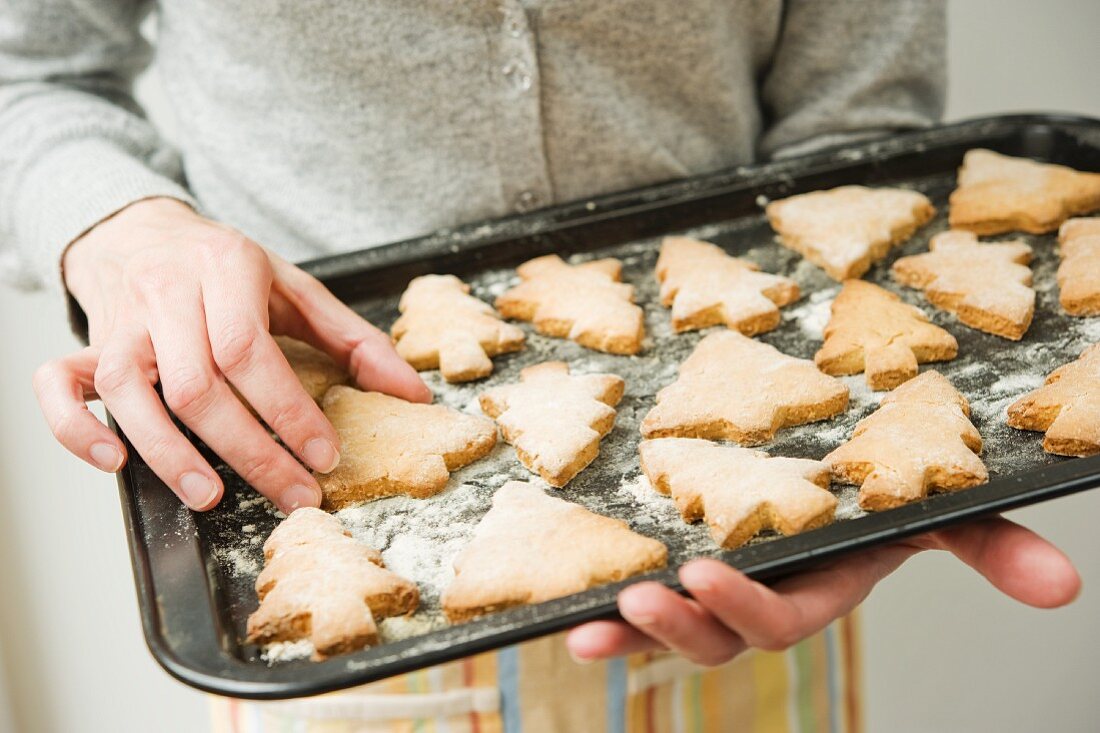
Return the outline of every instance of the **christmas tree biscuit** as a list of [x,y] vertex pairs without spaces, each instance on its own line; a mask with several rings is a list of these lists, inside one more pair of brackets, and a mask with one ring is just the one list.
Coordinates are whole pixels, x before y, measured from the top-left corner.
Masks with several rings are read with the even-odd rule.
[[304,342],[285,336],[275,336],[274,339],[307,393],[319,405],[326,391],[334,385],[347,384],[350,380],[348,373],[327,354]]
[[889,390],[918,374],[918,363],[950,360],[957,356],[958,349],[957,340],[946,331],[931,323],[920,309],[903,303],[898,296],[873,284],[860,280],[847,280],[831,307],[831,318],[824,331],[824,344],[815,356],[815,363],[825,374],[846,375],[865,372],[868,385],[874,390]]
[[764,529],[771,529],[788,536],[833,522],[837,500],[827,489],[830,479],[829,467],[818,461],[768,456],[760,451],[685,438],[663,438],[644,441],[639,446],[642,468],[654,488],[672,496],[686,522],[705,520],[716,543],[727,549],[738,548]]
[[385,569],[379,553],[349,537],[338,519],[318,509],[302,508],[295,511],[274,530],[264,545],[265,567],[255,582],[260,605],[247,621],[248,642],[257,644],[308,639],[313,643],[315,660],[360,649],[379,642],[375,618],[412,614],[418,606],[419,594],[415,584]]
[[780,428],[826,419],[843,411],[848,405],[848,388],[839,380],[821,373],[812,362],[788,356],[770,346],[732,331],[720,331],[706,336],[680,367],[678,379],[657,394],[657,403],[644,419],[641,428],[644,438],[687,437],[735,441],[743,445],[756,445],[770,440]]
[[772,330],[780,324],[779,308],[797,300],[800,295],[798,285],[789,278],[760,272],[755,264],[729,255],[713,244],[682,237],[665,237],[656,266],[656,277],[661,284],[660,295],[661,303],[672,308],[673,329],[680,332],[723,324],[746,335],[753,335]]
[[533,322],[539,332],[549,336],[570,339],[588,348],[615,354],[635,354],[640,351],[644,334],[643,310],[633,303],[634,287],[620,282],[621,262],[614,259],[603,259],[572,266],[556,255],[548,255],[528,261],[516,268],[522,282],[497,298],[496,307],[504,317]]
[[884,398],[878,410],[858,423],[850,440],[822,459],[830,466],[835,480],[861,486],[858,503],[864,510],[879,511],[919,500],[936,491],[955,491],[983,483],[989,478],[984,465],[978,456],[982,446],[981,437],[969,420],[969,406],[964,397],[938,372],[928,371],[905,383]]
[[1045,385],[1023,396],[1008,408],[1008,425],[1025,430],[1046,431],[1043,446],[1046,451],[1057,455],[1086,456],[1100,453],[1100,343],[1087,348],[1077,360],[1058,368],[1047,377]]
[[986,235],[1015,231],[1043,233],[1055,230],[1067,218],[1100,209],[1100,173],[1084,173],[1065,166],[1041,163],[1032,160],[1002,155],[989,150],[976,149],[967,152],[958,173],[958,186],[950,197],[949,220],[951,227]]
[[550,496],[532,484],[510,481],[495,492],[492,506],[475,529],[471,540],[454,561],[455,578],[442,597],[443,611],[453,623],[520,605],[544,602],[666,566],[668,552],[662,543],[631,531],[625,522],[594,513],[578,505]]
[[524,334],[517,326],[501,321],[491,306],[468,294],[470,287],[456,277],[449,275],[427,275],[411,280],[399,303],[400,316],[391,329],[397,353],[419,371],[438,368],[447,382],[464,382],[488,376],[494,369],[490,357],[520,350],[524,343]]
[[341,462],[331,473],[316,475],[323,493],[323,508],[334,510],[356,503],[399,494],[425,498],[444,490],[450,472],[486,456],[496,443],[496,429],[492,422],[484,417],[465,414],[440,405],[416,404],[376,392],[362,392],[349,387],[338,386],[328,390],[322,409],[335,428],[342,443]]
[[928,198],[918,192],[902,189],[844,186],[828,190],[801,194],[770,203],[766,208],[767,216],[783,245],[798,252],[811,262],[823,268],[828,275],[837,281],[861,277],[872,265],[885,257],[891,248],[904,242],[933,217],[935,210]]
[[1074,316],[1100,316],[1100,217],[1070,219],[1063,224],[1059,233],[1060,252],[1062,261],[1057,272],[1057,280],[1060,290],[1060,303],[1068,314]]
[[956,313],[961,322],[975,329],[1013,340],[1020,340],[1030,325],[1035,309],[1035,292],[1031,287],[1032,273],[1029,267],[1032,249],[1021,241],[979,243],[973,232],[949,231],[933,236],[928,253],[901,258],[895,262],[891,272],[897,281],[911,287],[923,289],[929,301],[938,308]]
[[613,427],[616,415],[614,407],[622,398],[625,383],[619,376],[607,374],[572,375],[564,362],[546,362],[521,370],[521,382],[490,389],[480,396],[482,411],[497,420],[506,441],[514,445],[520,461],[530,470],[537,473],[551,486],[562,487],[597,457],[600,441]]

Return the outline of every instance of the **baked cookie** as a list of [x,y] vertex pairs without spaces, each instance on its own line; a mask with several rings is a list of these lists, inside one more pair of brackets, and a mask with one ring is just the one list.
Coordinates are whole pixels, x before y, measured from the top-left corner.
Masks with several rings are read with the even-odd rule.
[[330,387],[349,383],[351,379],[346,370],[338,364],[327,354],[306,343],[287,336],[274,336],[274,340],[284,355],[305,390],[316,403],[320,404],[324,395]]
[[955,491],[984,483],[989,476],[978,454],[982,446],[981,436],[969,420],[969,404],[947,379],[935,371],[927,371],[903,384],[884,398],[879,408],[856,425],[851,439],[822,459],[830,466],[834,480],[860,486],[859,505],[865,510],[880,511],[923,499],[932,492]]
[[1068,219],[1061,227],[1059,234],[1060,252],[1062,261],[1057,272],[1057,280],[1060,290],[1060,301],[1067,314],[1074,316],[1100,316],[1100,217]]
[[904,242],[933,217],[935,210],[928,198],[918,192],[893,188],[869,188],[861,186],[843,186],[834,189],[797,195],[770,203],[766,208],[767,216],[781,243],[825,270],[828,275],[837,281],[862,277],[872,265],[885,257],[891,248]]
[[1006,156],[983,148],[967,151],[958,174],[957,187],[950,196],[949,220],[951,227],[986,235],[1015,231],[1043,233],[1057,229],[1067,218],[1100,209],[1100,173],[1084,173],[1065,166],[1041,163],[1029,159]]
[[758,266],[747,260],[732,257],[713,244],[684,237],[664,237],[656,268],[656,276],[661,285],[660,296],[662,304],[672,308],[672,326],[678,332],[700,329],[722,324],[750,336],[772,330],[780,324],[779,308],[798,300],[800,293],[798,285],[790,278],[759,272]]
[[739,547],[763,530],[770,529],[785,535],[795,534],[833,522],[837,499],[827,490],[831,477],[828,466],[818,461],[769,456],[764,452],[689,438],[662,438],[643,441],[639,447],[642,468],[653,487],[660,492],[672,496],[685,522],[705,520],[716,543],[727,550]]
[[901,258],[895,262],[891,272],[896,280],[905,285],[924,290],[929,301],[938,308],[956,313],[961,322],[975,329],[1013,340],[1020,340],[1030,325],[1034,312],[1036,295],[1031,287],[1032,273],[1029,265],[1032,249],[1021,241],[979,243],[975,234],[963,231],[949,231],[938,234],[931,239],[930,252]]
[[1100,453],[1100,343],[1087,348],[1076,361],[1064,365],[1055,370],[1047,377],[1045,385],[1023,396],[1008,408],[1008,424],[1014,428],[1046,432],[1042,447],[1049,453],[1071,456],[1086,456]]
[[754,445],[770,441],[780,428],[827,419],[841,412],[848,406],[848,387],[835,378],[822,374],[812,362],[785,355],[773,347],[731,331],[721,331],[707,335],[680,367],[678,380],[658,392],[655,405],[642,422],[641,431],[645,438],[684,437],[735,441],[743,445]]
[[337,518],[318,509],[302,508],[295,511],[274,530],[264,545],[265,567],[258,577],[255,586],[260,602],[259,608],[248,617],[247,628],[248,642],[257,644],[308,639],[313,643],[315,660],[360,649],[379,642],[375,618],[412,614],[418,606],[419,594],[415,584],[385,569],[379,553],[351,538]]
[[600,441],[613,427],[616,415],[615,407],[624,395],[624,381],[616,375],[606,374],[571,375],[565,362],[547,362],[522,369],[520,382],[487,390],[480,397],[481,410],[497,420],[506,441],[515,446],[518,458],[530,470],[537,473],[552,486],[561,488],[597,457]]
[[496,444],[497,432],[492,421],[484,417],[462,413],[444,406],[416,404],[376,392],[364,392],[345,386],[335,386],[325,396],[322,408],[336,430],[343,448],[341,463],[329,474],[315,474],[323,493],[322,507],[329,510],[336,510],[352,504],[400,494],[424,498],[444,490],[450,473],[487,455]]
[[454,623],[519,605],[540,603],[666,566],[667,550],[661,542],[635,533],[623,521],[596,514],[579,505],[550,496],[532,484],[511,480],[495,492],[492,506],[475,529],[471,541],[454,560],[455,579],[441,596],[444,613]]
[[822,372],[832,375],[847,375],[865,372],[868,385],[874,390],[890,390],[918,374],[918,363],[950,360],[958,356],[957,340],[945,330],[931,323],[921,310],[902,302],[898,296],[874,284],[860,280],[847,280],[831,306],[831,318],[824,331],[824,343],[813,359]]
[[556,255],[548,255],[528,261],[516,268],[522,282],[497,298],[495,305],[504,317],[532,322],[539,332],[549,336],[570,339],[588,348],[614,354],[635,354],[640,351],[644,334],[643,310],[633,303],[634,286],[620,282],[621,262],[611,258],[570,265]]
[[399,310],[402,314],[393,325],[391,332],[398,354],[418,370],[439,369],[444,379],[452,383],[469,381],[488,376],[493,368],[491,357],[520,350],[524,344],[524,333],[517,326],[501,321],[492,307],[469,294],[469,286],[453,275],[427,275],[413,279],[400,299]]

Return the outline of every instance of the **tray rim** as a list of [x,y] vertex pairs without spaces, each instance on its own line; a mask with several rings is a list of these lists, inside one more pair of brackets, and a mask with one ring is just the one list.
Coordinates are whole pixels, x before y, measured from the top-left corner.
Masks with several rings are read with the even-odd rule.
[[[483,249],[521,234],[505,227],[540,220],[539,235],[605,218],[620,217],[631,210],[667,206],[672,202],[732,192],[767,175],[778,177],[791,170],[801,177],[851,164],[853,151],[872,153],[881,147],[902,153],[913,152],[906,144],[919,146],[923,140],[933,138],[932,146],[941,146],[944,133],[965,133],[989,125],[1022,128],[1047,125],[1082,126],[1100,130],[1100,118],[1060,113],[1021,113],[977,117],[855,145],[839,147],[772,162],[740,166],[703,175],[565,203],[530,213],[477,222],[364,250],[327,256],[298,264],[323,281],[368,270],[414,263],[425,248],[439,245],[440,236],[447,236],[454,254]],[[142,531],[144,523],[133,466],[129,463],[116,475],[143,633],[152,656],[173,678],[202,691],[245,699],[289,699],[339,690],[500,647],[487,636],[452,646],[426,665],[407,660],[392,662],[383,676],[349,669],[350,654],[310,666],[314,670],[326,665],[331,671],[308,681],[271,679],[280,668],[237,660],[219,649],[221,659],[230,663],[215,671],[202,669],[179,653],[163,632],[151,560]],[[805,562],[825,560],[879,543],[885,535],[895,540],[1100,486],[1100,456],[1063,461],[994,480],[964,492],[937,495],[912,505],[823,528],[838,534],[854,534],[854,529],[889,522],[890,526],[860,532],[856,538],[839,537],[832,544],[795,553]],[[614,617],[614,610],[599,602],[584,610],[527,624],[506,643],[518,643],[594,619]],[[656,580],[683,593],[673,570],[664,570],[588,591],[609,595],[642,578]],[[787,552],[782,561],[768,559],[739,567],[754,578],[765,580],[777,577],[776,566],[792,562]],[[720,558],[728,562],[767,553],[760,550],[776,544],[771,542],[724,553]],[[1004,494],[1013,484],[1030,483],[1046,473],[1047,484],[1028,493]],[[512,609],[493,616],[530,614],[532,610],[553,608],[555,600],[535,606]],[[260,673],[251,679],[225,677],[231,669]],[[811,532],[781,540],[784,548],[815,533]],[[133,449],[108,414],[109,426]],[[439,630],[467,629],[480,621]],[[400,647],[406,643],[385,644],[386,648]],[[479,236],[486,224],[495,225]]]

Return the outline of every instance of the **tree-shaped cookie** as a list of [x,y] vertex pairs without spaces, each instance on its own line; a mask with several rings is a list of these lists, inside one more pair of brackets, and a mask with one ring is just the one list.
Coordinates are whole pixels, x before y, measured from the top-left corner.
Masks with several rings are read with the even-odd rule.
[[260,606],[247,620],[248,642],[257,644],[308,639],[313,643],[315,660],[353,651],[379,642],[375,618],[412,614],[418,606],[419,594],[415,584],[385,569],[380,554],[348,536],[338,519],[318,509],[302,508],[295,511],[274,530],[264,545],[266,564],[255,583]]
[[1100,453],[1100,343],[1087,348],[1077,360],[1056,369],[1047,377],[1045,385],[1023,396],[1008,408],[1008,424],[1014,428],[1046,432],[1042,448],[1053,454],[1073,456],[1086,456]]
[[921,310],[902,302],[898,296],[876,285],[860,280],[847,280],[831,306],[831,318],[824,331],[824,344],[815,356],[815,362],[822,372],[832,375],[847,375],[865,372],[868,385],[874,390],[892,389],[918,374],[918,363],[949,360],[957,357],[958,347],[957,340],[946,331],[931,323]]
[[969,420],[969,404],[945,377],[934,371],[927,371],[902,385],[884,398],[878,410],[857,423],[850,440],[826,456],[823,461],[830,466],[834,479],[846,483],[860,485],[859,504],[864,510],[877,511],[892,508],[922,499],[936,491],[955,491],[984,483],[989,476],[978,454],[982,446],[981,437]]
[[274,339],[307,393],[319,404],[329,388],[335,385],[348,383],[350,378],[346,370],[338,364],[327,354],[304,342],[285,336],[275,336]]
[[427,275],[416,278],[410,282],[399,303],[400,316],[391,329],[397,352],[417,370],[439,369],[444,379],[449,382],[464,382],[488,376],[493,368],[491,357],[520,350],[524,343],[524,334],[517,326],[501,321],[492,307],[469,294],[469,286],[453,275]]
[[736,441],[744,445],[754,445],[769,441],[780,428],[826,419],[844,410],[848,403],[848,387],[838,380],[821,373],[812,362],[785,355],[773,347],[732,331],[720,331],[706,336],[680,367],[678,380],[658,392],[655,405],[642,422],[643,437],[689,437]]
[[705,520],[716,543],[727,549],[739,547],[763,530],[770,529],[785,535],[792,535],[833,522],[837,499],[827,490],[830,480],[829,467],[819,461],[769,456],[764,452],[689,438],[663,438],[644,441],[639,446],[642,468],[653,487],[662,493],[672,495],[685,522]]
[[614,259],[602,259],[575,265],[568,264],[556,255],[548,255],[528,261],[516,268],[522,282],[497,298],[495,305],[504,317],[533,322],[538,331],[549,336],[570,339],[588,348],[615,354],[635,354],[640,351],[644,333],[643,310],[633,303],[634,290],[631,285],[620,282],[621,262]]
[[722,324],[749,336],[776,329],[780,322],[779,308],[795,301],[800,297],[798,285],[789,278],[760,272],[758,266],[748,260],[732,257],[713,244],[684,237],[665,237],[656,266],[656,277],[661,284],[660,298],[663,305],[672,307],[672,327],[678,332],[700,329]]
[[537,473],[551,486],[562,487],[597,457],[600,441],[613,427],[616,415],[614,407],[622,398],[625,383],[619,376],[608,374],[570,375],[568,366],[562,362],[547,362],[522,369],[520,382],[487,390],[479,397],[482,411],[496,419],[506,441],[515,446],[518,458],[530,470]]
[[797,195],[767,204],[766,212],[773,229],[779,234],[780,242],[820,267],[835,280],[861,277],[872,265],[885,257],[891,248],[904,242],[919,228],[933,217],[935,210],[928,198],[917,192],[903,189],[845,186],[837,188]]
[[901,258],[895,262],[891,272],[897,281],[911,287],[923,289],[928,300],[938,308],[956,313],[961,322],[975,329],[1013,340],[1020,340],[1029,327],[1034,313],[1035,293],[1031,287],[1032,273],[1029,266],[1032,249],[1021,241],[979,243],[974,233],[961,231],[947,231],[932,237],[929,252]]
[[446,486],[450,472],[484,457],[495,445],[497,434],[495,426],[487,418],[462,413],[444,406],[416,404],[376,392],[363,392],[346,386],[335,386],[325,395],[323,410],[337,431],[342,446],[340,463],[331,473],[316,475],[322,491],[324,508],[334,510],[351,504],[399,494],[422,498],[436,494]]
[[957,177],[958,186],[950,196],[949,222],[952,227],[986,235],[1015,231],[1042,233],[1055,230],[1066,218],[1100,209],[1100,173],[1084,173],[1065,166],[1041,163],[1032,160],[1007,156],[983,149],[967,151]]
[[623,521],[596,514],[578,505],[550,496],[530,483],[509,481],[494,494],[492,506],[478,525],[470,542],[454,560],[455,579],[442,595],[443,610],[451,621],[458,622],[519,605],[539,603],[666,566],[668,552],[662,543],[635,533]]
[[1057,280],[1060,290],[1060,303],[1068,314],[1074,316],[1100,316],[1100,217],[1070,219],[1063,224],[1059,233],[1059,246],[1062,261],[1057,272]]

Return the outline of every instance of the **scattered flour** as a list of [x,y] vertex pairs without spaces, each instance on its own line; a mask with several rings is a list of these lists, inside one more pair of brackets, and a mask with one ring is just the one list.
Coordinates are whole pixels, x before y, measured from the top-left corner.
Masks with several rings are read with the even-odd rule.
[[261,653],[261,658],[269,665],[309,658],[314,653],[314,645],[307,639],[296,641],[275,642],[264,647]]

